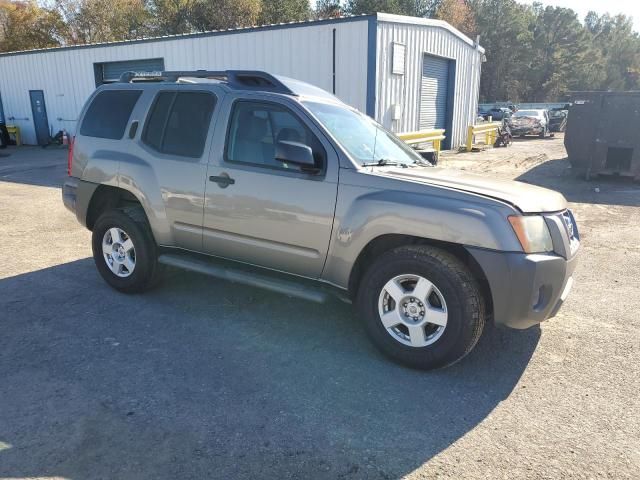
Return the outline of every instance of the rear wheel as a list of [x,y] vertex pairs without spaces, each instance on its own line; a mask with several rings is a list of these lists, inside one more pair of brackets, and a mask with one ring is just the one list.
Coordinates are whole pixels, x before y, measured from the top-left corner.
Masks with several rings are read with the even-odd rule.
[[156,282],[160,274],[157,259],[157,248],[145,215],[141,207],[128,207],[121,209],[107,211],[100,216],[94,225],[92,237],[92,246],[94,261],[99,272],[105,281],[112,287],[124,293],[137,293],[151,288]]
[[379,349],[394,360],[413,368],[428,369],[443,367],[457,362],[470,352],[477,342],[484,327],[484,302],[476,281],[462,262],[448,252],[428,246],[407,246],[392,250],[384,254],[367,270],[359,287],[356,304],[368,334]]

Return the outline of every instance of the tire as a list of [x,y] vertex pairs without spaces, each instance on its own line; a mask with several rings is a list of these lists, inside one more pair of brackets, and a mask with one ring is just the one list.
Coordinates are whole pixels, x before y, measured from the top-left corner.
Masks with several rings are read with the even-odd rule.
[[[477,282],[464,264],[448,252],[429,246],[405,246],[388,251],[376,260],[365,272],[359,286],[356,299],[356,308],[368,334],[376,346],[391,359],[409,367],[426,370],[449,366],[460,360],[471,351],[476,344],[483,330],[485,321],[485,304]],[[395,292],[395,297],[404,298],[398,304],[387,290],[392,281],[401,288]],[[415,298],[411,296],[417,289],[418,284],[428,292],[423,298],[418,292]],[[382,314],[387,318],[390,313],[390,321],[383,325]],[[390,328],[399,319],[407,322]],[[410,332],[416,333],[419,338],[416,343]],[[441,325],[432,324],[426,320],[438,321]],[[417,319],[406,316],[417,314]],[[413,280],[417,281],[412,288]]]
[[[138,293],[149,289],[156,285],[160,277],[160,267],[157,262],[158,250],[146,217],[142,208],[135,206],[105,212],[99,217],[94,226],[92,236],[92,246],[94,261],[99,272],[105,281],[113,288],[124,293]],[[113,270],[103,248],[103,241],[108,245],[110,240],[112,249],[116,245],[121,245],[124,256],[120,257],[115,251],[111,251],[111,258],[121,257],[123,266],[117,275]],[[115,239],[111,233],[114,229],[119,230],[120,239]],[[131,245],[126,241],[131,240]]]

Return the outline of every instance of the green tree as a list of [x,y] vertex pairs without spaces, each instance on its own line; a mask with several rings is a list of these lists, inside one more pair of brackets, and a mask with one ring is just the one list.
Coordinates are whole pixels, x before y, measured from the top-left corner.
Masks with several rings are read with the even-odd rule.
[[261,10],[261,0],[193,0],[189,17],[189,22],[193,29],[200,31],[216,30],[245,27],[253,26],[257,24],[259,15]]
[[317,19],[331,18],[335,18],[344,14],[343,9],[341,4],[339,0],[317,0],[314,12],[314,17]]
[[186,33],[191,31],[192,27],[190,22],[192,9],[196,0],[150,0],[148,3],[148,9],[153,20],[153,29],[156,34],[165,35],[172,35]]
[[401,14],[406,15],[420,17],[432,17],[442,2],[444,0],[400,0],[400,5],[402,10]]
[[539,101],[560,100],[567,91],[586,88],[594,83],[598,74],[597,70],[590,67],[598,64],[599,52],[592,47],[591,39],[587,31],[580,22],[576,13],[569,9],[548,6],[544,8],[537,3],[534,7],[535,20],[530,29],[532,33],[532,61],[526,80],[528,84],[524,96],[531,101]]
[[396,14],[402,14],[402,7],[399,0],[347,0],[345,9],[348,14],[354,15],[369,14],[377,12],[380,12]]
[[311,14],[310,4],[308,0],[262,0],[262,10],[259,19],[259,24],[270,24],[309,20]]
[[161,35],[170,35],[201,31],[217,30],[252,26],[257,24],[262,5],[261,0],[150,0],[148,6],[154,25],[154,31]]
[[471,0],[470,4],[475,13],[477,26],[480,37],[480,44],[485,48],[486,62],[482,67],[480,90],[480,101],[491,101],[502,100],[521,101],[527,89],[527,75],[529,74],[532,57],[532,45],[533,37],[529,27],[536,21],[532,8],[519,3],[514,0]]
[[35,1],[14,1],[0,0],[0,51],[6,52],[59,46],[66,33],[66,26],[61,16],[54,10],[38,6]]
[[110,0],[106,2],[99,0],[56,0],[56,7],[67,23],[67,35],[66,42],[70,44],[80,44],[121,40],[139,38],[150,33],[150,15],[143,0]]
[[594,82],[594,88],[609,90],[634,90],[640,88],[640,39],[637,32],[633,31],[633,22],[631,18],[623,15],[613,16],[606,14],[600,16],[594,12],[590,12],[585,19],[585,26],[590,36],[590,41],[599,52],[599,58],[595,60],[602,71],[598,82]]
[[345,8],[346,12],[353,15],[369,14],[378,12],[423,17],[433,15],[441,0],[347,0]]
[[469,37],[474,38],[477,33],[477,28],[475,16],[475,12],[471,8],[467,0],[443,0],[438,6],[433,17],[446,21],[453,26]]

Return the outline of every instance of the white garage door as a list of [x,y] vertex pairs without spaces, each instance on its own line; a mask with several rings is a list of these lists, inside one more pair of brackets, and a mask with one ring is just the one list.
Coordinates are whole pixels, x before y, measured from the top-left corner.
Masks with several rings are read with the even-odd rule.
[[446,128],[449,64],[449,60],[428,55],[424,55],[421,87],[420,110],[420,129]]

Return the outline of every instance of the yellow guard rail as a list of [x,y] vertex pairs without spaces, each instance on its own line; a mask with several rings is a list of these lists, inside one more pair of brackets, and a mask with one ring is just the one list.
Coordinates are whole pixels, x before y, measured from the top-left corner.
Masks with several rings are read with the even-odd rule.
[[468,130],[466,146],[466,151],[468,152],[472,151],[474,145],[473,142],[475,136],[483,134],[485,135],[485,145],[493,146],[495,142],[497,136],[498,128],[502,124],[499,122],[491,122],[472,126],[474,125],[469,126]]
[[442,129],[431,129],[433,130],[428,130],[409,132],[396,135],[406,143],[410,145],[414,145],[431,142],[434,150],[439,153],[441,149],[441,142],[446,138],[444,134],[446,130]]

